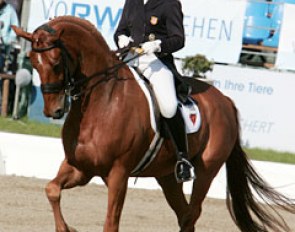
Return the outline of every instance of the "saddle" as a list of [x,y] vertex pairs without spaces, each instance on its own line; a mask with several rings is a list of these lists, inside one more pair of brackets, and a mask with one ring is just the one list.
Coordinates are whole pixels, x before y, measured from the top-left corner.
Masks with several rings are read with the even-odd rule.
[[[153,161],[162,145],[164,139],[169,137],[164,125],[163,127],[162,119],[157,103],[156,98],[148,80],[135,68],[129,66],[129,67],[135,78],[145,95],[149,104],[151,125],[154,131],[155,131],[155,135],[149,147],[141,161],[137,165],[132,172],[133,175],[136,176],[140,173]],[[192,99],[189,95],[191,88],[184,80],[175,78],[176,89],[179,102],[178,106],[182,114],[186,127],[186,131],[188,134],[197,132],[199,130],[201,123],[201,119],[199,109],[196,102]]]
[[[196,132],[200,126],[200,114],[199,109],[195,100],[190,97],[190,94],[193,88],[186,82],[184,77],[178,73],[179,72],[175,69],[171,70],[174,76],[174,80],[177,98],[179,102],[178,107],[182,113],[183,118],[186,125],[186,130],[188,134]],[[145,87],[148,91],[150,98],[151,98],[150,103],[151,112],[155,112],[154,113],[156,128],[153,127],[154,131],[159,131],[161,136],[165,138],[169,137],[166,132],[164,127],[162,125],[162,116],[160,115],[155,95],[151,86],[148,79],[135,67],[133,68],[138,76],[142,81]],[[144,91],[147,97],[148,98],[146,91]]]

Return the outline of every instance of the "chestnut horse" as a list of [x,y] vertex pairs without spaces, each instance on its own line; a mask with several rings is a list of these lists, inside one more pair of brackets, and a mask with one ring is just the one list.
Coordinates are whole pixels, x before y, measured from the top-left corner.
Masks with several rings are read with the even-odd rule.
[[[60,118],[65,114],[66,96],[72,96],[71,106],[63,127],[62,134],[65,156],[57,175],[46,187],[47,196],[52,207],[57,232],[76,231],[67,225],[63,217],[60,206],[61,190],[87,184],[95,176],[100,176],[108,187],[108,201],[104,232],[119,232],[119,223],[127,188],[128,179],[148,149],[155,133],[151,126],[148,102],[128,66],[117,58],[101,35],[92,24],[85,20],[70,16],[60,16],[37,28],[33,33],[24,32],[21,28],[13,27],[17,35],[33,43],[30,57],[33,67],[39,72],[44,101],[44,113],[47,117]],[[193,232],[196,222],[200,216],[203,202],[212,181],[224,163],[226,164],[228,189],[229,209],[234,220],[242,232],[289,231],[283,219],[262,208],[255,199],[252,188],[269,203],[273,203],[291,212],[295,212],[292,201],[276,192],[263,181],[253,169],[240,145],[237,111],[232,101],[211,85],[195,80],[188,80],[193,89],[192,97],[199,105],[202,121],[199,131],[188,136],[189,150],[189,158],[195,169],[196,178],[193,182],[193,188],[189,203],[186,199],[182,190],[182,184],[177,183],[174,174],[176,159],[172,142],[165,139],[156,157],[147,168],[138,173],[137,177],[155,177],[162,189],[168,203],[175,212],[181,232]]]

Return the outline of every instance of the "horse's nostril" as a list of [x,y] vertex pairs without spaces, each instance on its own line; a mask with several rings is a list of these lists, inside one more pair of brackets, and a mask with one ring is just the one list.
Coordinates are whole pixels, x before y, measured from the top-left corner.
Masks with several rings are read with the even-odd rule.
[[64,113],[65,112],[61,109],[59,109],[55,111],[52,117],[55,119],[59,119],[63,117]]

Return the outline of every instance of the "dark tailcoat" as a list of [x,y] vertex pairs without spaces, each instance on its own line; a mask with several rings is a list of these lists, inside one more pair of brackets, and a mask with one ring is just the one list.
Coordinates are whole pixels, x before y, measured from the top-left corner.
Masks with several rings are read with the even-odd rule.
[[134,46],[138,46],[142,43],[147,41],[160,39],[162,41],[161,46],[161,53],[157,54],[160,59],[167,65],[171,67],[170,65],[174,66],[172,53],[177,51],[183,48],[185,39],[183,23],[183,16],[181,4],[179,0],[149,0],[146,5],[143,4],[143,0],[126,0],[118,27],[114,35],[114,39],[117,45],[118,43],[118,36],[123,34],[127,36],[131,36],[134,41]]

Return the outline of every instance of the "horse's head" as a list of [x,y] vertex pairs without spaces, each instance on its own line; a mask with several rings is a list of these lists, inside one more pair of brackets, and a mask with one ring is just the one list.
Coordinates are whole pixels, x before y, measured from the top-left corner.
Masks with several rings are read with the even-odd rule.
[[75,98],[82,95],[82,89],[86,89],[87,85],[91,85],[92,78],[107,80],[110,69],[107,69],[113,65],[114,58],[106,42],[98,30],[89,21],[72,16],[60,16],[39,27],[32,33],[25,32],[20,28],[12,26],[17,35],[31,42],[32,48],[30,55],[30,59],[33,67],[38,71],[41,81],[41,89],[43,94],[44,104],[44,113],[47,117],[60,118],[65,114],[66,96],[70,95]]
[[17,35],[31,42],[32,46],[32,50],[30,53],[30,59],[33,67],[38,71],[41,82],[41,89],[43,94],[44,104],[44,115],[56,119],[62,118],[67,108],[66,105],[67,102],[65,93],[70,86],[70,81],[72,71],[75,67],[71,56],[61,40],[62,30],[56,30],[47,24],[45,24],[38,28],[32,33],[25,32],[20,28],[12,26]]

